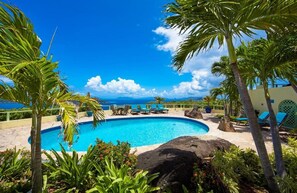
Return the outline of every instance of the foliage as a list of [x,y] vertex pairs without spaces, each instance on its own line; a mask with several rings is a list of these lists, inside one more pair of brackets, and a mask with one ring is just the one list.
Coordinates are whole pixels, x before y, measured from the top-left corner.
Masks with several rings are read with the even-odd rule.
[[122,142],[118,141],[116,145],[114,145],[111,143],[106,143],[101,140],[97,139],[96,145],[97,147],[95,150],[94,155],[94,159],[97,160],[100,165],[104,165],[105,163],[105,157],[109,157],[108,158],[113,160],[113,164],[117,167],[121,167],[122,165],[126,165],[132,168],[135,168],[137,157],[133,154],[135,153],[130,154],[130,144],[126,142]]
[[65,149],[61,146],[62,150],[61,151],[61,155],[53,149],[51,152],[54,156],[53,158],[50,153],[44,152],[47,157],[48,161],[44,163],[44,167],[46,168],[46,172],[45,172],[48,177],[48,188],[53,188],[60,191],[74,191],[74,190],[78,191],[83,192],[92,187],[92,177],[93,161],[94,154],[96,150],[96,146],[92,148],[92,146],[88,148],[87,153],[79,158],[78,153],[74,151],[72,152],[72,156],[67,153]]
[[[126,172],[121,175],[124,179],[124,175],[129,175],[124,183],[136,183],[137,180],[142,183],[141,186],[143,189],[146,185],[144,179],[146,179],[146,172],[141,172],[132,178],[132,174],[135,173],[136,157],[134,154],[130,154],[130,145],[127,143],[118,141],[117,145],[113,145],[112,143],[106,143],[100,140],[97,140],[97,145],[89,147],[87,153],[79,158],[77,152],[73,151],[71,157],[61,145],[62,150],[60,154],[53,150],[51,153],[44,152],[48,159],[48,161],[44,163],[44,173],[47,177],[45,178],[48,183],[47,188],[51,188],[57,191],[74,191],[83,192],[94,187],[94,182],[98,183],[98,180],[102,174],[101,169],[105,176],[110,168],[111,167],[118,171]],[[112,160],[112,165],[107,165],[106,160]],[[130,177],[133,182],[129,182]],[[116,180],[111,177],[110,180]]]
[[105,167],[104,169],[96,163],[94,163],[94,167],[96,168],[98,175],[96,178],[95,187],[87,191],[87,193],[95,192],[106,193],[132,193],[136,192],[141,193],[153,192],[160,189],[156,187],[152,187],[148,184],[157,177],[157,174],[149,175],[147,171],[139,171],[134,174],[132,174],[131,168],[126,165],[119,166],[119,168],[115,166],[114,161],[109,159],[107,156],[104,160],[105,162]]
[[[296,182],[297,178],[297,140],[292,138],[288,138],[288,147],[284,146],[283,149],[283,157],[285,164],[287,174],[284,178],[278,177],[277,180],[280,186],[281,192],[287,193],[292,192],[297,192],[297,186]],[[273,154],[271,154],[271,158],[273,163],[275,164],[275,160]]]
[[165,101],[165,98],[159,97],[161,96],[158,96],[154,97],[156,103],[159,104],[160,104],[160,103]]
[[223,174],[221,176],[214,170],[213,166],[209,163],[199,163],[201,164],[196,164],[194,165],[193,174],[193,179],[197,185],[197,193],[212,192],[218,193],[221,192],[228,192],[228,186],[225,185],[222,180]]
[[262,171],[259,158],[254,151],[250,149],[242,150],[235,146],[231,146],[229,150],[224,152],[220,151],[216,151],[212,164],[215,169],[215,171],[223,176],[222,180],[225,185],[229,187],[234,192],[238,191],[238,183],[246,183],[261,186],[265,184],[263,180],[265,179]]
[[180,34],[185,35],[184,41],[180,43],[173,57],[173,66],[179,71],[181,71],[186,61],[203,51],[211,49],[217,42],[219,46],[227,45],[229,57],[229,64],[233,72],[243,105],[250,120],[251,131],[257,148],[269,187],[279,193],[278,185],[274,179],[274,174],[271,165],[269,161],[267,152],[259,125],[258,125],[255,113],[249,97],[247,87],[238,68],[237,61],[237,57],[233,42],[236,38],[240,38],[245,35],[252,38],[256,30],[265,30],[269,32],[280,31],[286,31],[289,23],[295,23],[297,20],[297,2],[294,0],[273,1],[251,0],[231,0],[227,1],[223,0],[177,0],[166,5],[166,12],[168,16],[165,21],[172,28],[178,30]]
[[0,192],[13,192],[17,191],[22,192],[26,192],[30,189],[31,185],[30,176],[31,178],[30,167],[30,155],[28,151],[20,150],[16,150],[16,148],[12,149],[9,149],[3,152],[0,152]]
[[[10,113],[10,120],[16,120],[21,119],[32,118],[32,112],[30,111],[25,111],[23,112],[14,112]],[[53,110],[49,110],[44,113],[44,116],[58,115],[59,114],[59,110],[57,109]],[[0,113],[0,121],[6,121],[6,113]],[[21,110],[15,110],[18,111],[23,111]],[[4,110],[3,112],[5,112]]]
[[100,105],[97,100],[84,96],[72,94],[67,86],[60,77],[58,69],[58,62],[54,62],[51,56],[42,54],[41,47],[42,42],[34,30],[33,23],[26,17],[24,13],[17,8],[4,3],[0,2],[0,23],[1,27],[0,36],[0,75],[4,76],[12,80],[13,84],[8,84],[3,81],[0,85],[1,98],[7,100],[20,103],[28,107],[32,110],[31,143],[31,151],[32,161],[31,165],[32,173],[32,192],[41,192],[42,188],[42,181],[40,137],[42,117],[48,109],[54,106],[59,106],[60,110],[63,132],[63,139],[71,144],[73,143],[73,136],[77,133],[76,108],[74,101],[78,101],[82,105],[84,104],[93,111],[93,122],[94,128],[100,120],[104,119],[104,113]]

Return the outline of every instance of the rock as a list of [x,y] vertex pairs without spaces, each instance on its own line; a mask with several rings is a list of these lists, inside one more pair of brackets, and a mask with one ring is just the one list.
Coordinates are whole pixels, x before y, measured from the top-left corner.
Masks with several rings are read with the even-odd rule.
[[212,156],[213,152],[216,150],[228,149],[230,147],[231,143],[225,140],[213,137],[209,137],[206,139],[195,137],[179,137],[164,144],[154,150],[143,153],[138,156],[138,162],[136,168],[141,169],[148,170],[150,174],[159,173],[158,178],[153,181],[152,184],[161,187],[160,193],[161,192],[168,188],[174,193],[178,193],[183,192],[182,185],[186,186],[190,192],[195,190],[196,184],[192,183],[191,179],[193,175],[193,167],[195,163],[202,164],[203,159]]
[[201,119],[203,119],[202,113],[198,110],[198,107],[194,107],[192,111],[188,110],[185,110],[184,115],[185,116],[192,118]]
[[224,118],[220,120],[219,124],[218,129],[226,132],[236,132],[236,131],[233,126],[232,122],[231,122],[229,117],[228,116],[224,116]]

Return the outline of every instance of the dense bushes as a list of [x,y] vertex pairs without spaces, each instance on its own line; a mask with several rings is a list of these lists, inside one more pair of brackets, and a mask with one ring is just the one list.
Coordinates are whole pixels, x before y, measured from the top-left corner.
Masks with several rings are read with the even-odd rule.
[[[296,184],[297,178],[297,140],[292,138],[288,138],[288,147],[283,147],[283,156],[286,170],[287,174],[284,178],[277,178],[277,180],[280,186],[282,192],[285,193],[297,192],[297,182]],[[270,157],[271,158],[274,165],[275,167],[275,163],[274,156],[272,153]]]
[[101,140],[97,140],[97,145],[89,148],[86,154],[80,157],[74,150],[71,155],[65,151],[66,150],[62,147],[61,155],[55,151],[51,151],[51,153],[44,152],[48,161],[44,163],[44,173],[47,177],[47,181],[48,183],[47,188],[53,191],[60,191],[65,192],[69,191],[80,192],[134,192],[131,190],[136,190],[140,193],[156,191],[156,188],[150,186],[149,184],[157,175],[147,175],[147,172],[143,171],[135,171],[136,157],[134,154],[130,154],[130,145],[127,143],[120,142],[116,145],[109,143],[105,143]]
[[29,191],[31,187],[31,183],[30,178],[31,178],[30,167],[30,155],[28,151],[12,149],[1,152],[0,153],[0,191],[1,193],[18,192],[25,192]]
[[[97,144],[89,148],[86,154],[80,157],[76,152],[67,152],[62,148],[61,154],[54,151],[46,153],[47,161],[43,163],[43,169],[45,182],[44,192],[106,192],[110,193],[117,192],[152,192],[159,189],[150,185],[150,183],[157,175],[150,175],[145,171],[135,169],[136,161],[136,156],[130,153],[130,144],[118,142],[116,145],[97,140]],[[216,151],[211,161],[196,164],[193,170],[193,181],[197,186],[196,193],[209,192],[245,192],[245,188],[250,187],[261,190],[266,187],[265,179],[260,164],[259,158],[253,150],[248,149],[242,150],[232,145],[228,151]],[[27,192],[30,188],[31,184],[30,179],[31,175],[30,170],[30,157],[27,151],[13,149],[0,153],[0,192]],[[293,192],[297,192],[297,140],[289,139],[288,147],[283,147],[283,154],[287,172],[287,176],[283,178],[276,178],[279,184],[282,192],[286,193]],[[274,163],[273,154],[270,159]],[[184,188],[186,193],[188,191]]]

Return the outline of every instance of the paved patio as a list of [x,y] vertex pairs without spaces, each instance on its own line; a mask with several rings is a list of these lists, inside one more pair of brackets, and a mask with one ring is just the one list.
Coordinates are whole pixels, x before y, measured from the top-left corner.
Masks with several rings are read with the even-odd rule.
[[[203,114],[204,119],[199,121],[205,124],[209,127],[209,132],[204,135],[198,137],[203,138],[209,138],[218,137],[227,140],[236,145],[242,148],[250,148],[256,150],[251,134],[249,130],[248,126],[244,126],[234,125],[237,132],[224,132],[217,129],[218,125],[219,119],[215,118],[215,114]],[[30,150],[30,145],[28,142],[28,138],[30,134],[30,125],[15,128],[3,129],[0,130],[0,152],[8,148],[13,148],[15,147],[20,148],[24,148]],[[128,115],[123,117],[136,117],[144,116],[142,117],[153,116],[165,116],[184,117],[183,111],[179,110],[175,110],[171,109],[168,114],[161,114],[139,115]],[[273,152],[270,132],[266,131],[262,131],[268,152]],[[132,149],[133,152],[135,149],[137,154],[150,150],[154,149],[161,144],[156,144],[158,145],[144,146]],[[42,129],[46,129],[52,127],[60,125],[60,122],[50,122],[42,125]],[[106,118],[118,118],[124,116],[111,116],[111,111],[105,111]],[[84,117],[78,120],[81,122],[89,121],[93,118],[88,117]]]

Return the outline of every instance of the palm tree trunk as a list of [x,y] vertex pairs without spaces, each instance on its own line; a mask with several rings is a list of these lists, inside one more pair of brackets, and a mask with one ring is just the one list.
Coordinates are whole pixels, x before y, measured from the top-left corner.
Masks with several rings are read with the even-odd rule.
[[291,85],[295,92],[297,93],[297,86],[296,85],[291,83]]
[[233,109],[232,111],[233,107],[233,103],[230,99],[229,112],[228,114],[230,115],[228,116],[233,115]]
[[35,151],[36,137],[37,120],[36,114],[36,110],[33,106],[32,111],[32,118],[31,133],[31,169],[33,174],[33,164],[35,155]]
[[32,142],[31,146],[33,146],[34,152],[33,156],[32,169],[32,193],[41,193],[42,191],[42,177],[41,158],[41,126],[42,116],[39,112],[36,117],[37,117],[36,124],[35,136],[34,145]]
[[228,115],[227,110],[227,102],[228,101],[224,100],[224,116],[227,116]]
[[283,177],[286,175],[284,162],[283,158],[282,151],[281,143],[279,135],[279,129],[274,111],[272,107],[270,95],[268,90],[268,86],[266,81],[263,82],[264,93],[268,109],[269,113],[270,123],[270,127],[272,138],[273,145],[275,158],[276,162],[276,167],[277,175],[281,177]]
[[270,162],[269,159],[267,151],[263,138],[257,119],[246,85],[244,81],[243,81],[238,69],[234,46],[232,40],[232,36],[226,36],[226,40],[228,48],[229,55],[231,68],[233,72],[236,82],[239,93],[247,116],[251,131],[252,136],[255,143],[256,147],[260,160],[264,173],[266,179],[269,187],[270,191],[278,193],[279,192],[280,192],[278,185],[276,182],[274,173]]

